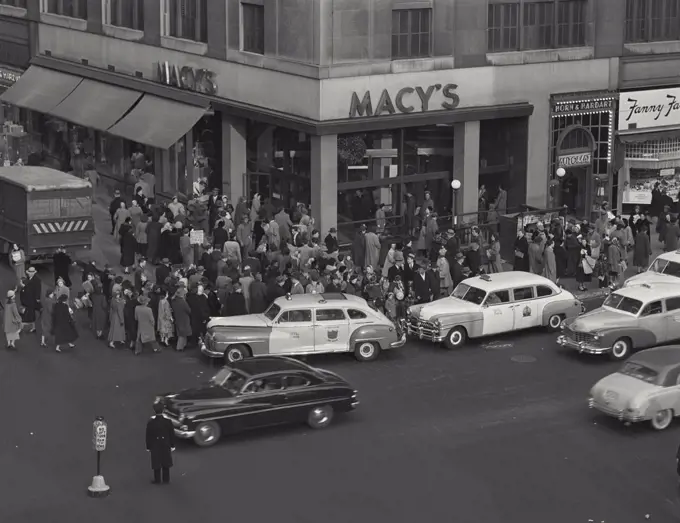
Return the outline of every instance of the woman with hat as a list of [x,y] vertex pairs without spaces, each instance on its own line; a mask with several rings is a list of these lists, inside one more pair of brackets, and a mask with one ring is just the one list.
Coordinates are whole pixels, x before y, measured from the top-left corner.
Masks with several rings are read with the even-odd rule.
[[137,249],[137,241],[135,238],[134,231],[131,225],[131,219],[127,218],[123,227],[121,227],[119,232],[120,236],[120,250],[121,254],[120,259],[120,264],[124,269],[125,274],[129,274],[131,268],[135,263],[135,256]]
[[120,343],[124,344],[126,339],[125,322],[124,310],[125,308],[125,300],[122,296],[122,291],[120,286],[112,291],[113,296],[112,297],[109,310],[109,327],[108,340],[110,348],[115,348],[116,343]]
[[61,353],[61,345],[66,343],[71,348],[76,347],[74,343],[78,338],[78,334],[75,325],[71,310],[66,300],[66,296],[62,295],[54,305],[52,316],[52,333],[54,337],[56,345],[55,350]]
[[137,298],[138,304],[135,309],[135,320],[137,323],[137,336],[135,342],[135,349],[134,354],[137,355],[141,354],[143,348],[148,346],[152,348],[154,353],[161,351],[156,343],[155,326],[153,312],[149,306],[149,298],[143,295]]
[[439,276],[440,288],[440,296],[449,296],[453,290],[453,284],[451,276],[451,272],[449,263],[446,257],[447,251],[445,247],[441,247],[439,251],[438,258],[436,264]]
[[107,326],[108,306],[106,297],[104,294],[103,286],[99,278],[95,278],[92,282],[92,287],[93,291],[90,295],[90,299],[92,306],[91,323],[91,327],[96,336],[97,340],[103,338],[103,333]]
[[18,282],[19,281],[26,276],[25,271],[26,260],[24,251],[17,244],[13,244],[12,249],[9,255],[10,263],[14,270]]
[[46,291],[42,306],[42,311],[40,319],[41,327],[41,347],[47,347],[47,340],[51,335],[53,329],[52,318],[54,305],[56,301],[55,298],[54,290],[50,289]]
[[[40,294],[36,295],[36,288],[34,285],[30,285],[27,277],[25,277],[20,281],[19,297],[22,308],[22,317],[25,325],[29,326],[31,333],[36,331],[36,326],[35,324],[41,298]],[[31,266],[26,274],[35,273],[35,269]]]
[[19,313],[15,300],[16,295],[14,290],[9,290],[7,293],[7,299],[4,311],[4,329],[7,341],[8,348],[16,348],[15,344],[19,339],[23,324],[21,316]]

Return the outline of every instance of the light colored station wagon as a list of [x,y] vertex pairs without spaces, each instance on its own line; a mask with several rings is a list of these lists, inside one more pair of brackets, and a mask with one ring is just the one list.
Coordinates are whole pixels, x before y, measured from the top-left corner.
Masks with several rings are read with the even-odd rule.
[[476,338],[536,327],[546,327],[558,331],[562,322],[576,317],[582,312],[582,304],[573,294],[561,288],[547,278],[526,272],[517,271],[483,275],[466,279],[455,288],[451,296],[428,303],[410,307],[408,311],[408,333],[415,337],[435,342],[444,342],[448,348],[461,347],[469,338]]
[[404,332],[384,315],[370,307],[364,299],[352,295],[337,293],[320,294],[301,294],[277,298],[264,313],[227,317],[216,317],[211,319],[201,350],[206,355],[213,358],[223,358],[228,362],[238,361],[251,356],[268,354],[289,356],[339,352],[352,352],[359,361],[371,361],[378,357],[380,351],[403,346],[407,340]]

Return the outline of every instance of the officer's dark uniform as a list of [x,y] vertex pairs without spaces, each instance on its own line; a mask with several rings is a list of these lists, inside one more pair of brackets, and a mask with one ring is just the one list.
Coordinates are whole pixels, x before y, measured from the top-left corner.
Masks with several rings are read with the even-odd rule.
[[162,483],[169,483],[170,479],[170,468],[173,464],[172,455],[171,453],[175,447],[174,430],[171,421],[163,417],[160,413],[163,410],[161,405],[155,404],[154,409],[157,414],[148,421],[146,431],[146,448],[151,454],[151,463],[154,475],[154,483],[160,483],[162,478]]

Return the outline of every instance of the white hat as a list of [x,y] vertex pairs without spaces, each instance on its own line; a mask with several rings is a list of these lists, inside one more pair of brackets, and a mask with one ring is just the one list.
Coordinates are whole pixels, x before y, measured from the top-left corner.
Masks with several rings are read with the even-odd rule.
[[7,293],[7,298],[14,298],[15,296],[15,291],[13,290],[8,290]]

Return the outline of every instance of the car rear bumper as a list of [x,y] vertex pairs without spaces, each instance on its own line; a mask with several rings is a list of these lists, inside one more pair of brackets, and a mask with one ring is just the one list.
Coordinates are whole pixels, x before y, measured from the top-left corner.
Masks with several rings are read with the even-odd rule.
[[390,343],[389,347],[392,348],[398,348],[404,346],[406,342],[407,338],[406,333],[402,334],[401,338],[395,342]]
[[563,335],[559,335],[557,339],[557,344],[563,347],[570,348],[576,350],[581,353],[594,354],[603,354],[611,351],[611,347],[603,347],[583,342],[577,342]]
[[623,422],[628,422],[633,423],[645,421],[645,416],[634,415],[630,412],[626,411],[620,411],[598,402],[591,398],[588,403],[589,408],[594,409],[604,414],[618,419]]

